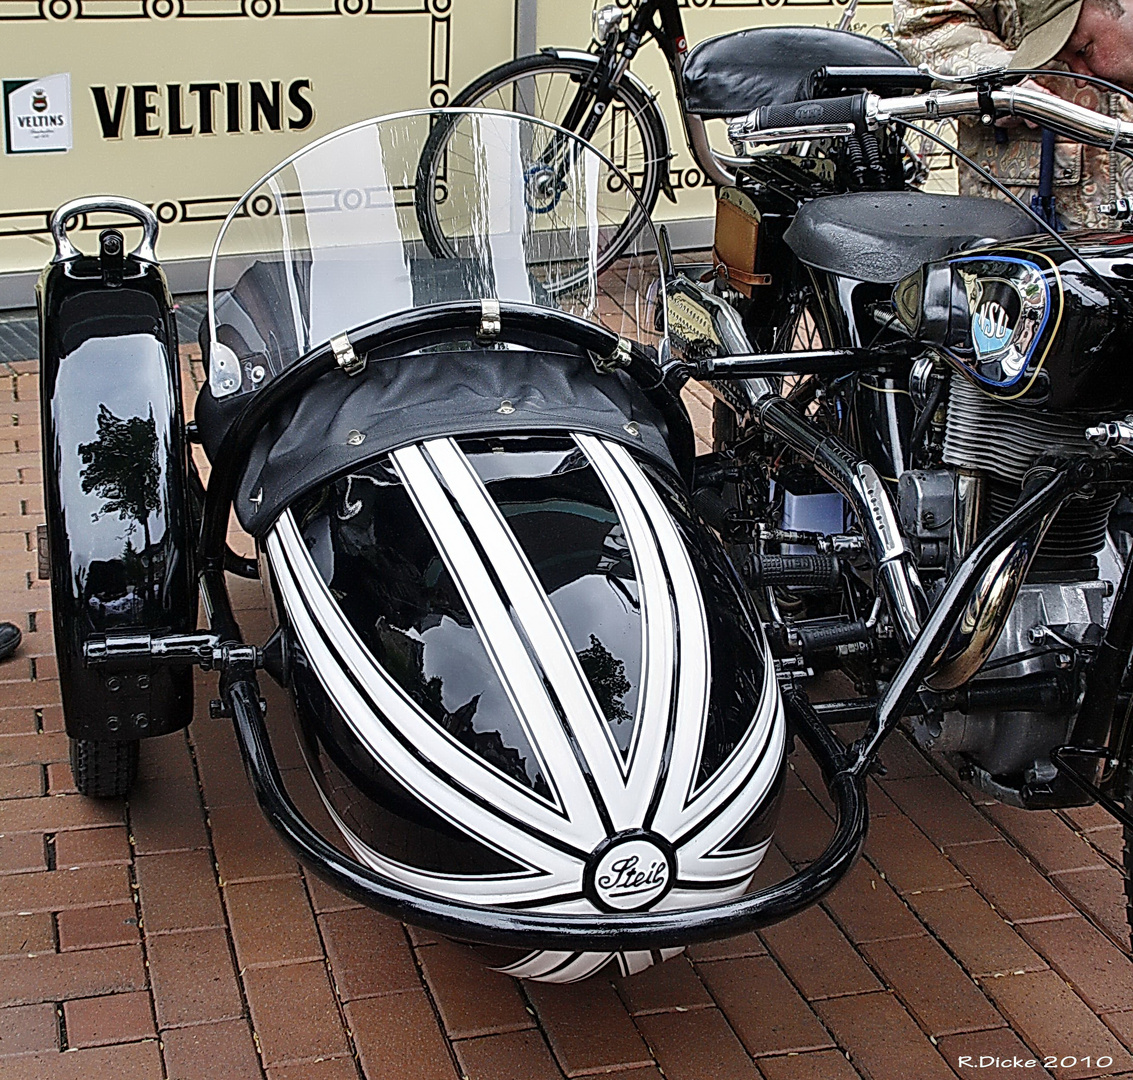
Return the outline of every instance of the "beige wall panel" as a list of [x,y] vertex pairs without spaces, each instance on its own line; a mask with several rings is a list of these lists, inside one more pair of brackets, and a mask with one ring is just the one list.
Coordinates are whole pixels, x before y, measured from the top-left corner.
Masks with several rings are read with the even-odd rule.
[[[207,256],[221,219],[235,200],[277,161],[319,136],[351,122],[387,112],[443,103],[482,70],[508,59],[513,53],[515,0],[337,0],[339,8],[359,14],[335,14],[336,0],[42,0],[45,18],[36,0],[0,0],[0,79],[23,79],[70,72],[75,147],[67,153],[0,155],[0,273],[41,268],[51,251],[45,229],[48,212],[71,197],[95,193],[123,194],[156,206],[163,223],[158,251],[164,261]],[[188,93],[190,83],[240,84],[241,131],[226,132],[226,90],[212,96],[214,134],[202,134],[197,95]],[[251,131],[250,83],[262,83],[270,100],[273,82],[281,83],[281,130]],[[120,137],[105,139],[91,86],[103,86],[112,113],[119,86],[126,87]],[[161,135],[138,138],[134,132],[134,86],[158,86],[148,101],[157,108],[145,121]],[[171,135],[167,85],[181,86],[182,124],[194,134]],[[304,121],[303,111],[287,98],[296,80],[308,80],[311,87],[294,91],[313,105],[314,117],[301,131],[288,127]],[[79,244],[91,250],[94,232]]]

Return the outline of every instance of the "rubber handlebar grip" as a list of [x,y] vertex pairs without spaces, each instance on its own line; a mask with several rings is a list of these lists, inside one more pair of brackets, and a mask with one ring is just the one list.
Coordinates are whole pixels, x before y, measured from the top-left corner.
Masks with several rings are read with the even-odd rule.
[[859,128],[864,127],[866,94],[858,94],[842,97],[805,100],[783,105],[761,106],[758,111],[758,130],[820,125],[853,123]]

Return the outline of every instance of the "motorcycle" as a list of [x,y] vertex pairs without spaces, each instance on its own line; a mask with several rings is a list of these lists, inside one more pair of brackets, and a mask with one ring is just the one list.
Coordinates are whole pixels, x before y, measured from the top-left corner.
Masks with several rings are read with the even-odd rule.
[[[850,343],[801,352],[752,353],[742,312],[674,270],[664,234],[645,224],[625,257],[603,264],[604,240],[642,206],[615,164],[566,130],[517,114],[454,109],[369,120],[317,140],[256,183],[227,216],[213,250],[201,343],[209,378],[185,424],[169,295],[155,253],[157,220],[147,206],[115,197],[75,200],[52,217],[56,254],[39,283],[45,491],[56,647],[76,786],[91,797],[125,793],[137,767],[138,740],[186,727],[192,715],[192,666],[219,673],[214,715],[230,716],[258,804],[292,852],[334,888],[402,920],[484,947],[489,964],[520,977],[569,982],[614,963],[631,974],[692,944],[769,925],[817,901],[853,866],[869,825],[865,783],[883,739],[908,714],[932,737],[964,738],[972,711],[993,712],[982,742],[960,750],[1004,789],[1051,745],[1056,775],[1115,809],[1113,777],[1127,769],[1123,725],[1111,725],[1131,644],[1133,592],[1124,569],[1112,598],[1077,550],[1035,579],[1053,518],[1071,508],[1070,542],[1104,511],[1102,549],[1113,503],[1133,477],[1119,450],[1133,426],[1108,419],[1127,393],[1115,359],[1125,237],[1100,239],[1095,269],[1018,245],[955,253],[987,215],[903,253],[917,264],[901,277],[883,324],[852,273],[892,239],[860,240],[861,260],[833,265],[862,206],[838,233],[816,199],[810,239],[817,304],[840,298]],[[1074,428],[1024,461],[1017,499],[951,467],[942,409],[943,364],[1014,399],[1012,439],[1043,422]],[[804,740],[827,781],[838,821],[822,855],[783,882],[748,891],[774,830],[790,736]],[[985,101],[984,90],[965,95],[851,96],[775,107],[735,125],[737,141],[818,124],[822,139],[848,138],[896,118]],[[943,439],[943,466],[915,485],[914,520],[860,446],[862,383],[893,390],[927,351],[920,372],[934,410],[909,424],[896,407],[876,438],[892,454],[927,453]],[[265,722],[258,671],[291,689],[305,761],[349,855],[305,821],[281,778]],[[692,374],[710,381],[735,414],[734,430],[714,457],[697,460],[679,388]],[[226,590],[225,572],[262,579],[278,629],[260,646],[244,643]],[[1040,601],[1090,609],[1044,620],[1043,643],[995,667],[1005,630],[1033,586]],[[421,227],[418,178],[436,159],[436,129],[445,130],[444,253]],[[97,256],[75,250],[66,223],[110,210],[139,220],[143,239],[128,255],[119,229],[102,230]],[[811,670],[842,665],[871,696],[813,706],[804,689]],[[941,486],[965,512],[953,533],[922,536]],[[989,91],[997,108],[1045,118],[1052,106],[1012,89]],[[1009,705],[1047,718],[1041,729],[1004,711],[999,669],[1024,665]],[[225,546],[231,511],[258,545],[255,563]],[[1067,797],[1046,774],[1026,777],[1030,801]],[[847,748],[831,725],[866,717],[867,734]],[[187,449],[199,441],[212,465],[206,489]],[[1068,767],[1075,750],[1098,756],[1092,777]],[[1087,444],[1078,420],[1088,412],[1104,446]],[[680,338],[669,330],[674,298],[683,306]],[[1086,132],[1082,109],[1058,121]],[[1082,724],[1088,715],[1105,722],[1101,739]],[[198,591],[209,628],[196,630]]]

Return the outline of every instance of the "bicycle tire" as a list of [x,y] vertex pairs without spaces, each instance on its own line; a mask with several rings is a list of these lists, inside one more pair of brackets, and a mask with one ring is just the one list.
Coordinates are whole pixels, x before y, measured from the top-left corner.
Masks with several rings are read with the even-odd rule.
[[[599,273],[624,253],[645,223],[657,201],[668,164],[664,123],[655,101],[627,80],[622,82],[590,142],[614,161],[630,178],[639,201],[611,235],[597,258]],[[561,57],[548,53],[518,58],[487,71],[453,98],[452,107],[485,107],[517,112],[559,125],[570,103],[569,95],[540,90],[535,79],[562,77],[564,89],[591,74],[598,62],[597,58]],[[444,165],[445,149],[456,121],[438,121],[423,148],[415,185],[415,210],[425,243],[436,258],[454,258],[455,250],[446,235],[438,213],[444,194],[438,183]],[[620,115],[625,117],[623,148],[602,144],[615,140]],[[520,80],[532,80],[533,89],[519,88]],[[513,92],[526,93],[526,99],[516,102]],[[631,135],[629,124],[637,131],[636,139]]]

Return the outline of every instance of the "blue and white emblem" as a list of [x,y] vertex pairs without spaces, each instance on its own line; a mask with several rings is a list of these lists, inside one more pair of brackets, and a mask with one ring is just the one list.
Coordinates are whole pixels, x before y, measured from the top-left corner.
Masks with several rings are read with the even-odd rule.
[[982,381],[1000,386],[1011,385],[1023,376],[1047,321],[1049,302],[1049,287],[1039,267],[1026,260],[1005,257],[991,258],[976,257],[956,260],[954,264],[965,289],[969,309],[971,342],[975,357],[974,372]]

